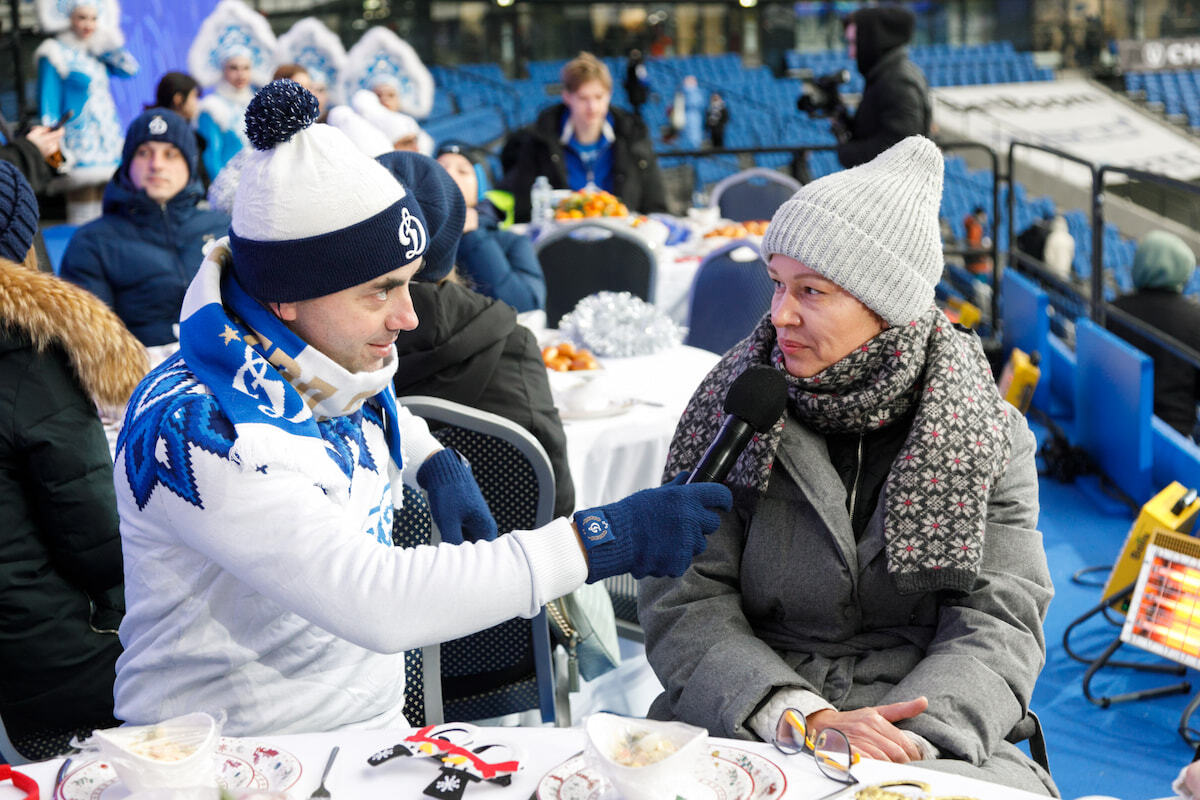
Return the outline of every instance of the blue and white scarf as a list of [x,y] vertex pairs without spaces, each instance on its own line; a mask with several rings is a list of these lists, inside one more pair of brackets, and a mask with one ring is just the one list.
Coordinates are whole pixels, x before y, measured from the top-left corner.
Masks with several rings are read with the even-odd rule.
[[404,466],[392,379],[397,365],[394,357],[382,369],[364,373],[351,373],[299,338],[268,310],[247,294],[233,277],[227,238],[210,245],[206,258],[186,293],[181,313],[180,350],[189,368],[215,397],[221,409],[238,434],[238,451],[250,426],[264,425],[328,448],[316,422],[354,414],[368,400],[374,401],[382,412],[389,453],[399,472]]

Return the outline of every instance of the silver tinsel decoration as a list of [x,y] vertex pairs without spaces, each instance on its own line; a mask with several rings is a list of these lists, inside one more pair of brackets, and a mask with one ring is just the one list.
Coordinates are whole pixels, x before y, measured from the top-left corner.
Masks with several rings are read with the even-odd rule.
[[558,326],[559,333],[600,356],[619,357],[646,355],[680,345],[685,331],[661,310],[628,292],[603,291],[583,298],[572,311],[562,316]]

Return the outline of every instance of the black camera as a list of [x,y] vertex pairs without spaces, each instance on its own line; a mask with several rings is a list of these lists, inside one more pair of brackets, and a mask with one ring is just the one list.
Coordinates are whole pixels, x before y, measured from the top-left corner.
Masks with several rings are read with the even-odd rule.
[[836,117],[845,109],[840,97],[839,87],[850,80],[850,71],[843,69],[816,77],[803,79],[803,88],[797,100],[797,108],[811,117]]

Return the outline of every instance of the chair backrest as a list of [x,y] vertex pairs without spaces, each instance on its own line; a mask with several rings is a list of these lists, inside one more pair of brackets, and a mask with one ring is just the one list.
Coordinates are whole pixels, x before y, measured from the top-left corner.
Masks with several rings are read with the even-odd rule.
[[762,167],[753,167],[726,177],[715,185],[711,193],[710,206],[718,208],[722,217],[736,221],[771,219],[776,209],[801,188],[801,184],[790,176],[776,170]]
[[[435,438],[465,455],[501,533],[537,528],[552,521],[556,483],[551,464],[542,446],[528,431],[508,419],[444,399],[425,396],[410,396],[399,399],[411,412],[426,419]],[[440,646],[442,705],[445,719],[462,721],[494,717],[538,707],[544,723],[556,721],[555,683],[545,609],[532,619],[517,618]]]
[[13,766],[29,763],[29,760],[20,753],[9,738],[2,720],[0,720],[0,763],[7,763]]
[[[412,727],[444,722],[442,706],[440,679],[440,652],[437,646],[409,650],[405,652],[405,697],[403,712],[406,720]],[[419,491],[405,484],[401,506],[394,518],[392,537],[396,547],[412,547],[433,543],[433,524],[427,501]]]
[[41,231],[51,265],[55,274],[59,274],[63,255],[71,238],[79,226],[68,223],[44,227]]
[[586,220],[561,226],[539,238],[535,244],[535,250],[545,277],[547,294],[546,303],[547,326],[556,327],[562,315],[572,310],[580,299],[600,291],[625,291],[653,303],[656,259],[648,244],[625,225]]
[[754,244],[746,240],[735,240],[711,253],[702,260],[694,278],[690,291],[687,335],[684,343],[722,354],[747,335],[770,308],[774,286]]

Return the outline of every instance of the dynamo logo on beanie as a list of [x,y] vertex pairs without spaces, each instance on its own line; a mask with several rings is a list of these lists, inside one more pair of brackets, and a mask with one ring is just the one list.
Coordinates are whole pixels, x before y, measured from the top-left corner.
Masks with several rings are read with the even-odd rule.
[[398,231],[398,239],[403,246],[411,248],[405,251],[405,257],[410,261],[425,252],[427,245],[427,235],[421,220],[411,213],[407,207],[402,207],[402,213],[400,225]]

